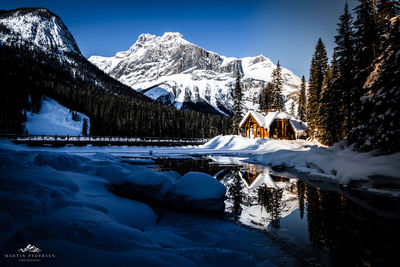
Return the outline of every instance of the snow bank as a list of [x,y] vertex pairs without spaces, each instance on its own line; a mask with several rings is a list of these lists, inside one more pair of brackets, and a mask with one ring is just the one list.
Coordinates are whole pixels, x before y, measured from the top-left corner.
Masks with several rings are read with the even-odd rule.
[[226,191],[225,186],[213,177],[207,174],[198,172],[189,172],[180,178],[176,183],[175,194],[177,198],[179,203],[184,207],[193,207],[197,209],[208,210],[223,210],[224,206],[223,203]]
[[304,150],[309,149],[308,146],[314,146],[317,144],[301,140],[278,140],[262,138],[251,139],[240,136],[232,135],[225,136],[219,136],[212,139],[205,144],[198,147],[203,149],[220,151],[226,153],[232,152],[239,153],[237,152],[244,153],[265,152],[272,152],[283,149],[294,150]]
[[[180,175],[175,172],[159,172],[144,165],[134,165],[125,163],[119,159],[104,153],[97,153],[89,157],[85,157],[62,152],[52,152],[44,151],[28,152],[30,151],[18,152],[13,150],[9,153],[0,153],[0,169],[36,167],[50,167],[58,171],[67,171],[76,172],[103,178],[102,180],[110,184],[109,189],[115,193],[122,196],[135,199],[146,199],[180,207],[207,210],[221,210],[224,200],[223,198],[225,190],[223,185],[219,183],[216,179],[208,175],[200,173],[194,173],[179,179]],[[7,141],[0,143],[0,151],[6,151],[19,147]],[[147,160],[144,163],[150,163],[155,161]]]
[[220,153],[226,155],[233,155],[247,156],[245,161],[259,164],[268,165],[274,168],[286,169],[290,168],[298,172],[305,173],[310,176],[323,179],[332,179],[341,184],[347,184],[352,181],[361,180],[366,180],[373,177],[385,177],[391,179],[395,182],[400,182],[400,153],[389,155],[379,156],[375,156],[371,153],[359,153],[354,151],[350,148],[342,149],[340,145],[330,148],[322,147],[315,143],[303,140],[283,140],[261,139],[250,139],[239,136],[219,136],[198,147],[213,153]]
[[27,112],[27,120],[25,126],[29,133],[35,135],[66,135],[77,136],[82,135],[82,131],[84,120],[87,120],[88,124],[88,129],[87,133],[89,133],[90,127],[90,120],[88,116],[82,113],[77,112],[77,121],[73,120],[71,111],[67,108],[63,106],[53,99],[48,97],[43,98],[41,108],[39,113]]

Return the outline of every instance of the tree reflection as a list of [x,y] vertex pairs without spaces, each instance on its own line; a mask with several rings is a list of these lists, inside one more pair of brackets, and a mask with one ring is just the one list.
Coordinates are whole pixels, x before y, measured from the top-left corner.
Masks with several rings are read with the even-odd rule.
[[231,212],[235,214],[240,215],[240,214],[242,210],[241,204],[243,203],[243,196],[242,187],[243,189],[242,181],[239,174],[239,171],[232,171],[231,173],[232,175],[233,183],[231,187],[229,187],[229,193],[232,197],[233,203],[232,210]]
[[312,245],[326,249],[335,257],[339,265],[354,266],[386,266],[390,262],[394,262],[396,255],[397,245],[400,234],[399,226],[400,220],[381,217],[344,197],[342,193],[330,191],[324,191],[306,184],[307,213],[309,237]]
[[258,188],[258,203],[265,207],[265,208],[270,215],[271,220],[270,223],[272,227],[276,228],[280,228],[281,208],[281,202],[283,191],[283,189],[270,188],[265,186],[262,186]]
[[303,180],[299,179],[298,179],[296,183],[297,187],[297,194],[299,206],[300,214],[300,218],[303,219],[304,215],[304,209],[305,191],[305,184]]

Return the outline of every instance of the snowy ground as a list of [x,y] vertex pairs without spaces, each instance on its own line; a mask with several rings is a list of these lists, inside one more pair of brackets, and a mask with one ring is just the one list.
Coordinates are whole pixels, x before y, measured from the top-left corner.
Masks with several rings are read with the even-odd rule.
[[[191,173],[181,176],[175,172],[159,172],[148,167],[154,162],[150,158],[165,157],[191,157],[197,155],[207,155],[217,162],[226,163],[250,162],[264,165],[272,170],[282,169],[305,173],[319,179],[326,179],[345,184],[353,180],[381,178],[392,181],[400,181],[400,153],[376,157],[369,153],[358,153],[338,147],[328,149],[303,140],[289,141],[260,139],[252,140],[236,136],[220,136],[202,146],[177,148],[164,147],[94,147],[32,148],[0,140],[0,200],[2,204],[0,211],[0,250],[5,253],[19,255],[17,250],[31,244],[41,249],[43,253],[56,253],[56,259],[41,258],[39,264],[54,261],[61,266],[95,264],[100,266],[114,264],[124,265],[169,266],[218,266],[223,264],[261,266],[294,264],[297,259],[290,256],[265,235],[220,219],[215,215],[196,214],[191,211],[219,211],[224,200],[225,186],[211,176],[201,173]],[[284,217],[298,207],[289,194],[283,197],[288,206],[282,211]],[[260,220],[268,220],[268,215],[256,206],[243,211],[253,217],[257,213]],[[131,196],[136,199],[151,199],[150,204],[116,196],[113,192]],[[127,164],[120,156],[139,158],[130,160],[140,165]],[[18,263],[18,258],[7,259],[3,257],[0,261],[10,264]],[[263,182],[268,185],[268,175],[264,175]],[[393,195],[399,194],[393,190]],[[170,208],[156,208],[161,206]]]
[[72,119],[72,114],[70,110],[57,102],[53,99],[48,97],[44,97],[41,106],[39,113],[27,112],[27,120],[25,126],[29,134],[36,135],[66,135],[77,136],[82,135],[82,131],[84,120],[86,119],[88,123],[88,133],[90,128],[90,120],[88,116],[82,113],[78,112],[77,113],[78,120],[76,121]]
[[197,155],[205,156],[210,154],[213,160],[222,163],[241,163],[245,162],[263,165],[272,169],[282,169],[304,174],[317,179],[327,179],[345,185],[352,181],[365,180],[376,180],[381,177],[394,183],[400,183],[400,153],[390,155],[374,156],[372,152],[366,153],[357,153],[348,148],[341,148],[340,144],[330,148],[326,148],[315,143],[303,140],[250,139],[239,136],[219,136],[200,146],[172,147],[136,147],[120,146],[98,147],[89,146],[83,147],[43,148],[37,148],[38,151],[54,151],[65,152],[80,155],[92,155],[96,153],[105,153],[116,156],[147,158],[156,157],[182,158]]
[[[59,266],[85,266],[90,265],[107,266],[117,263],[121,266],[135,265],[146,266],[219,266],[223,264],[238,266],[264,266],[294,264],[295,259],[268,238],[261,233],[246,229],[235,224],[218,219],[217,215],[200,214],[156,209],[145,203],[116,196],[110,190],[115,187],[125,189],[138,188],[155,199],[184,210],[217,210],[224,199],[225,187],[212,177],[201,173],[189,173],[181,177],[176,172],[167,172],[161,173],[147,167],[123,163],[121,159],[106,153],[87,153],[83,156],[54,150],[50,152],[43,149],[33,149],[23,146],[18,146],[6,141],[0,141],[0,200],[2,204],[0,211],[1,225],[0,248],[3,254],[12,255],[21,259],[23,253],[18,253],[18,248],[24,248],[29,244],[41,249],[41,253],[55,255],[55,258],[40,258],[39,265],[47,263]],[[5,258],[2,254],[1,262],[7,265],[24,264],[17,258]]]

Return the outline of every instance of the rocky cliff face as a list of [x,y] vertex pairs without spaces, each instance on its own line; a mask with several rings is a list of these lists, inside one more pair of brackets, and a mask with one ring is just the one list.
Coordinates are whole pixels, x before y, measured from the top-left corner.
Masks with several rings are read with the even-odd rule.
[[57,15],[46,9],[42,8],[23,8],[19,9],[6,11],[0,11],[0,45],[31,45],[39,48],[45,51],[51,50],[55,52],[62,53],[66,52],[80,54],[80,51],[77,44],[65,25]]
[[[129,50],[117,53],[114,57],[91,56],[90,61],[111,76],[152,98],[179,108],[186,108],[199,109],[203,111],[213,111],[228,115],[232,112],[233,98],[233,90],[235,79],[235,74],[238,70],[242,75],[242,81],[244,89],[244,99],[246,109],[257,108],[259,95],[263,86],[271,79],[271,73],[276,67],[269,59],[261,55],[256,57],[240,58],[228,58],[206,50],[187,41],[178,33],[166,33],[160,37],[143,33]],[[292,102],[297,99],[287,97],[297,91],[302,80],[287,69],[283,68],[284,88],[284,94],[288,111]]]

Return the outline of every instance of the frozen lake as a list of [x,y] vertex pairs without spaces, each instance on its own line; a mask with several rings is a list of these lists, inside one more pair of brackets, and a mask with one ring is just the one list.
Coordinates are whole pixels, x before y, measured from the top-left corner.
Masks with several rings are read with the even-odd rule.
[[[128,266],[131,261],[154,266],[218,266],[225,264],[236,266],[355,266],[360,265],[383,266],[396,258],[396,243],[400,236],[400,204],[398,185],[382,178],[370,188],[361,180],[352,185],[339,185],[335,179],[323,179],[319,176],[296,172],[281,165],[257,164],[262,157],[282,154],[281,149],[276,152],[256,151],[250,147],[240,150],[191,147],[93,147],[29,147],[2,141],[0,145],[0,198],[3,204],[0,211],[2,221],[1,228],[0,248],[10,255],[15,255],[19,249],[27,247],[28,243],[46,252],[55,253],[56,259],[42,259],[41,263],[54,262],[69,265],[95,264],[103,267],[117,261],[122,266]],[[307,147],[303,148],[296,143],[282,143],[295,148],[284,153],[308,153]],[[328,152],[318,148],[312,153],[330,156]],[[6,264],[15,263],[16,258],[4,259]],[[309,170],[316,170],[313,164]]]
[[[270,169],[263,166],[245,163],[237,164],[222,164],[206,157],[191,158],[165,158],[153,159],[157,165],[153,167],[162,171],[176,171],[182,175],[190,171],[204,172],[214,176],[226,186],[225,215],[226,220],[233,220],[240,224],[266,232],[269,237],[275,238],[286,247],[294,246],[307,257],[311,257],[324,266],[340,266],[349,265],[353,266],[367,264],[374,266],[385,265],[390,259],[395,257],[396,244],[400,234],[398,226],[400,222],[400,199],[396,198],[352,190],[344,190],[338,186],[324,182],[314,182],[306,178],[300,179],[289,175],[290,178],[282,176],[272,175]],[[238,162],[233,157],[229,162]]]

